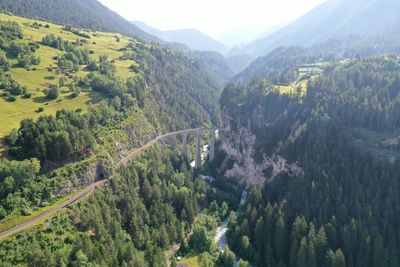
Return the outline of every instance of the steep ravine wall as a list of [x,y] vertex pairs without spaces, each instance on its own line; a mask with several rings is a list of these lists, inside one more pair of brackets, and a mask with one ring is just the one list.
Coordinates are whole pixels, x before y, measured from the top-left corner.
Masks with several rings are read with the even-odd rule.
[[[231,117],[224,111],[221,116],[222,124],[224,129],[221,133],[220,138],[221,142],[220,149],[227,155],[219,170],[227,179],[234,179],[244,183],[255,184],[262,184],[266,181],[271,182],[280,174],[285,173],[295,177],[303,174],[302,168],[296,163],[290,162],[280,155],[275,153],[268,155],[265,153],[262,154],[261,160],[255,160],[255,154],[259,152],[257,147],[258,141],[256,136],[251,132],[252,124],[258,124],[258,127],[263,119],[259,112],[254,112],[255,116],[249,118],[246,125]],[[293,130],[298,133],[298,128]],[[234,164],[226,164],[229,161]]]

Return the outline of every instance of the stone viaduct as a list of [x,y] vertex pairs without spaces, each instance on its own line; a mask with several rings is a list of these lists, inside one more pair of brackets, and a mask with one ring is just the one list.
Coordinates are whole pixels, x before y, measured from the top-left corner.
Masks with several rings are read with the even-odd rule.
[[197,129],[191,129],[180,131],[170,133],[163,137],[170,137],[171,145],[172,149],[176,149],[178,136],[181,136],[182,140],[182,153],[184,157],[188,158],[188,142],[190,134],[195,134],[196,146],[195,168],[201,168],[201,155],[202,149],[200,139],[201,141],[201,133],[206,131],[210,133],[209,156],[210,161],[214,160],[215,154],[215,138],[216,132],[220,129],[214,128],[199,128]]

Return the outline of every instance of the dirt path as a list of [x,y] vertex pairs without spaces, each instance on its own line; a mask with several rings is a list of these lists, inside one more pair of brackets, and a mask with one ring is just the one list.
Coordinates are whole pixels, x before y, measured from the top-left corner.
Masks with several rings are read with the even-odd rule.
[[[58,206],[42,213],[29,220],[10,229],[0,233],[0,240],[2,240],[21,231],[25,230],[33,226],[42,220],[49,218],[57,212],[66,207],[82,199],[86,196],[90,194],[95,188],[99,187],[107,181],[105,180],[99,181],[88,186],[76,195],[70,199],[62,203]],[[119,161],[116,165],[118,166],[122,165],[126,165],[127,163],[138,155],[144,150],[148,148],[157,142],[162,139],[176,134],[194,132],[200,129],[190,129],[168,133],[163,135],[158,136],[140,147],[134,150],[128,155]],[[179,246],[174,253],[173,255],[179,250]]]

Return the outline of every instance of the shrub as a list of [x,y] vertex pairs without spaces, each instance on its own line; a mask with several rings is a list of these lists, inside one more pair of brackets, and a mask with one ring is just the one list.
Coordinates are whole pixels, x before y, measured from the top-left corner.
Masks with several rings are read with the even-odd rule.
[[59,94],[59,90],[58,86],[51,86],[50,88],[46,89],[43,91],[47,99],[49,99],[53,100],[58,98]]
[[26,90],[24,87],[17,85],[18,86],[13,86],[9,91],[11,95],[16,96],[23,94],[27,91]]
[[72,95],[70,96],[74,97],[74,98],[79,96],[80,92],[80,88],[78,87],[73,83],[71,83],[70,88],[71,92],[72,90]]
[[12,95],[10,95],[7,97],[7,101],[10,102],[15,102],[16,101],[16,97]]
[[24,98],[28,99],[32,97],[32,94],[30,92],[26,92],[23,96]]

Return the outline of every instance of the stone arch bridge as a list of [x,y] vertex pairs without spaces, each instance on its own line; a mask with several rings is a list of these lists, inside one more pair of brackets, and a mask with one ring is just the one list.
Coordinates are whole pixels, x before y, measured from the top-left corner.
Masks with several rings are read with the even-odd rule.
[[216,132],[221,129],[215,128],[198,128],[196,129],[191,129],[173,132],[167,134],[162,138],[169,137],[170,139],[172,149],[176,150],[178,136],[181,136],[182,140],[182,153],[184,157],[188,158],[188,142],[190,134],[195,134],[196,140],[196,151],[195,164],[195,168],[201,168],[201,148],[200,141],[202,132],[209,132],[210,136],[209,153],[209,159],[210,161],[214,160],[215,154],[215,140]]
[[144,150],[151,146],[159,141],[164,141],[169,138],[173,149],[176,149],[178,137],[181,136],[182,140],[182,153],[184,157],[188,158],[188,142],[190,134],[195,134],[196,138],[196,147],[195,168],[201,168],[201,150],[200,141],[202,132],[210,132],[210,144],[209,159],[210,161],[214,160],[215,152],[215,138],[216,132],[222,130],[218,128],[197,128],[195,129],[189,129],[172,132],[161,135],[156,137],[139,148],[134,150],[128,155],[122,159],[117,163],[117,166],[126,164]]

